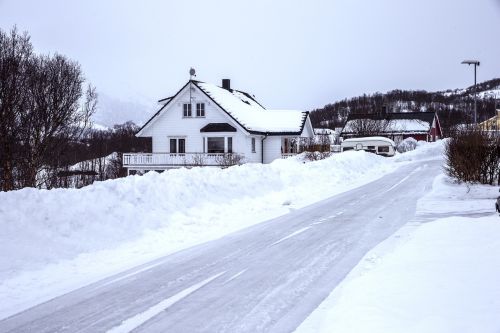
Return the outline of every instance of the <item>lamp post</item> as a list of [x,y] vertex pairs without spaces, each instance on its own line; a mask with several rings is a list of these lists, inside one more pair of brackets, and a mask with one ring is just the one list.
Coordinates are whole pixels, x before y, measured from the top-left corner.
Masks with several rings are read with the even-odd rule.
[[477,122],[477,101],[476,90],[477,90],[476,86],[477,82],[476,83],[477,73],[477,68],[480,64],[480,61],[474,60],[465,60],[460,64],[474,65],[474,123],[476,126]]

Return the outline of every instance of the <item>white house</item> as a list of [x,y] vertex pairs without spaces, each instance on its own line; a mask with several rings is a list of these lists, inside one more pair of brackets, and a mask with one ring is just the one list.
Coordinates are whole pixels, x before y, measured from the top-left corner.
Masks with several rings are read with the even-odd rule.
[[222,87],[194,80],[188,81],[174,96],[160,100],[161,108],[137,133],[137,137],[152,137],[152,153],[123,154],[123,165],[130,171],[163,170],[185,166],[221,166],[239,163],[268,163],[279,158],[287,157],[298,152],[299,138],[312,138],[314,133],[308,112],[293,110],[267,110],[248,93],[231,89],[229,80],[224,78]]

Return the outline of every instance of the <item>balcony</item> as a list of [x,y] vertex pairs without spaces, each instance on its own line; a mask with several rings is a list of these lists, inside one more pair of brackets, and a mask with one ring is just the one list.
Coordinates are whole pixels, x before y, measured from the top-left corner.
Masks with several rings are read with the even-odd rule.
[[243,154],[229,153],[125,153],[123,156],[123,166],[129,169],[138,169],[151,170],[183,167],[204,166],[216,166],[225,167],[242,163],[244,159]]

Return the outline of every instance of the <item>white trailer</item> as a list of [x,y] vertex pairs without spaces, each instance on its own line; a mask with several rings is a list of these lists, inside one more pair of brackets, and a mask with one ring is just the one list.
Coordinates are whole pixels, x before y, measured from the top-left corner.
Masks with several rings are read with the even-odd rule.
[[353,138],[344,140],[341,144],[342,153],[349,150],[362,150],[384,156],[395,156],[395,143],[390,139],[383,137],[362,137],[360,138]]

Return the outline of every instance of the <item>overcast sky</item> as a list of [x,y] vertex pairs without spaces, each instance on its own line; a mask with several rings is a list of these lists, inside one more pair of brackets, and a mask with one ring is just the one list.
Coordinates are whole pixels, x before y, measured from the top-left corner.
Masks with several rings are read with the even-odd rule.
[[6,30],[17,24],[19,30],[28,30],[37,52],[65,54],[80,63],[87,79],[95,85],[105,100],[125,103],[137,114],[136,119],[143,121],[145,110],[134,111],[134,105],[147,104],[175,93],[189,78],[188,71],[191,66],[196,69],[198,80],[220,84],[221,78],[230,78],[232,87],[253,93],[265,107],[310,110],[338,100],[366,93],[383,92],[393,89],[412,89],[441,90],[470,86],[473,81],[473,69],[459,63],[466,58],[481,60],[478,75],[479,82],[500,76],[500,0],[383,0],[277,1],[263,0],[241,1],[234,0],[220,1],[197,0],[181,1],[110,1],[88,0],[83,1],[49,0],[40,1],[0,0],[0,28]]

